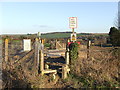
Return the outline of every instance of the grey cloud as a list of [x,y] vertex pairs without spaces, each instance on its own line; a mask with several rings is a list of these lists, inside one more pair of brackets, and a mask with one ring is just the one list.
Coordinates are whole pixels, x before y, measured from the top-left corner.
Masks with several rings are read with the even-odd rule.
[[52,26],[44,25],[33,25],[33,26],[41,28],[54,28]]

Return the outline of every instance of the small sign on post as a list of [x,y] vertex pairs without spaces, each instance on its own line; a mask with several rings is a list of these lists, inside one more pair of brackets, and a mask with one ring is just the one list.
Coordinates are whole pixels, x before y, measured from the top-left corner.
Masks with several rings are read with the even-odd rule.
[[77,17],[70,17],[69,20],[69,27],[72,29],[77,28]]
[[24,47],[24,51],[30,51],[31,49],[31,39],[23,39]]
[[71,41],[74,41],[72,42],[76,41],[76,35],[77,34],[73,33],[71,35]]
[[76,33],[74,33],[74,29],[77,28],[77,17],[69,17],[69,26],[72,30],[71,39],[71,41],[75,42],[76,40]]

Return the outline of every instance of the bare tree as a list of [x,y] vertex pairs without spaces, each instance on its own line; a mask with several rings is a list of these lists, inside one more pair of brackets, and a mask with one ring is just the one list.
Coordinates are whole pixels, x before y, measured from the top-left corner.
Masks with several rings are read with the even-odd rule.
[[115,17],[114,26],[120,30],[120,0],[118,3],[118,10],[117,17]]
[[119,24],[118,20],[119,22],[118,16],[118,14],[116,18],[115,16],[114,25],[116,28],[119,28],[119,25],[118,22]]
[[117,18],[118,24],[118,28],[120,31],[120,0],[118,3],[118,20]]

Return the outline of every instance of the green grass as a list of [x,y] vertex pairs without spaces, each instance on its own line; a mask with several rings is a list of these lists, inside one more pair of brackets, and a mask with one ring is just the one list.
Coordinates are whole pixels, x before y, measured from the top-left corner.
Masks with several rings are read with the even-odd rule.
[[70,33],[61,33],[63,34],[59,33],[54,33],[56,34],[52,33],[50,34],[45,34],[40,37],[45,38],[65,38],[70,37]]
[[[51,38],[49,39],[54,38],[52,39],[57,38],[67,38],[71,36],[71,33],[50,33],[46,34],[42,34],[41,37],[42,38]],[[88,35],[90,34],[86,34],[80,33],[78,34],[77,35],[77,36]]]
[[12,42],[18,43],[22,41],[20,40],[12,40]]

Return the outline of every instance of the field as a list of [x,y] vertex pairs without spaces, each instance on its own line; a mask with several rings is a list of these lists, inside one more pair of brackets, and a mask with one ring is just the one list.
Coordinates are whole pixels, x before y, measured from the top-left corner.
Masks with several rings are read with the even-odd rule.
[[[59,32],[57,33],[52,33],[42,34],[42,36],[40,37],[45,38],[69,38],[71,34],[71,32],[65,32],[67,33],[63,32],[65,33]],[[84,36],[89,36],[93,35],[94,36],[98,36],[103,35],[104,36],[108,36],[108,34],[107,33],[101,34],[97,34],[83,33],[77,33],[77,37]]]
[[[57,39],[62,38],[70,38],[70,34],[73,32],[54,32],[52,33],[43,33],[41,34],[41,38],[45,38],[50,39],[48,38],[52,39],[56,39],[57,37]],[[3,38],[7,36],[7,37],[12,38],[33,38],[37,37],[37,33],[35,34],[26,34],[28,35],[24,34],[22,34],[18,35],[20,34],[16,35],[2,35]],[[77,37],[83,37],[94,36],[92,37],[97,36],[97,37],[100,36],[108,36],[108,33],[77,33]]]
[[[72,89],[79,88],[119,88],[120,86],[120,76],[119,78],[120,72],[118,68],[120,67],[120,61],[119,63],[120,57],[119,59],[119,54],[114,54],[113,49],[115,48],[113,47],[103,47],[92,45],[89,50],[89,58],[87,57],[88,53],[87,45],[82,45],[81,43],[79,50],[79,56],[77,60],[75,60],[75,64],[73,67],[74,73],[71,73],[71,71],[68,75],[68,78],[64,79],[62,79],[61,73],[57,72],[55,80],[52,75],[53,74],[46,74],[42,76],[41,74],[38,74],[36,66],[35,57],[35,50],[34,52],[35,46],[34,41],[32,41],[32,50],[29,52],[23,52],[23,41],[20,39],[16,40],[10,40],[9,43],[9,51],[8,49],[9,54],[9,58],[7,64],[6,62],[4,56],[5,58],[5,53],[4,42],[2,42],[2,47],[3,45],[2,52],[2,60],[3,58],[2,66],[3,72],[2,70],[3,88],[68,88]],[[50,50],[46,48],[45,49],[44,51],[47,55],[44,56],[45,60],[44,63],[48,62],[61,63],[60,65],[64,64],[65,62],[65,57],[63,54],[67,50],[62,50],[61,49],[62,53],[58,50]],[[52,68],[57,70],[61,68],[61,66],[50,65],[49,69],[50,68]],[[55,57],[51,57],[48,55],[55,53],[54,55],[58,55]],[[60,34],[56,34],[59,35],[60,37]],[[52,36],[47,36],[50,37]]]

